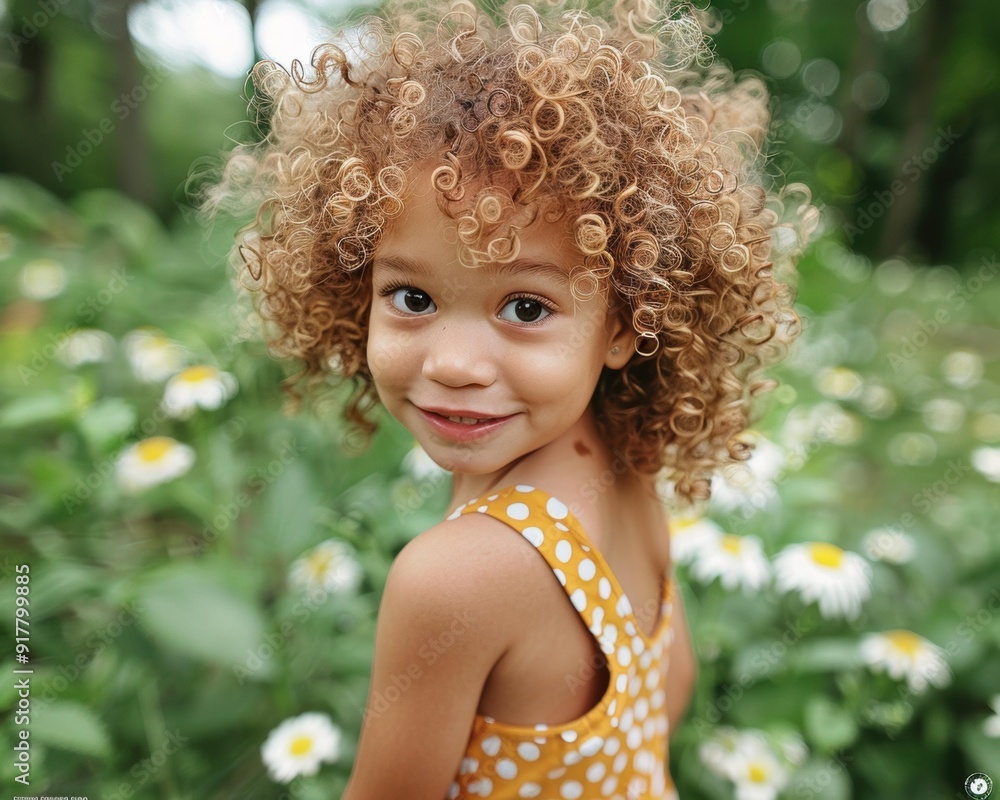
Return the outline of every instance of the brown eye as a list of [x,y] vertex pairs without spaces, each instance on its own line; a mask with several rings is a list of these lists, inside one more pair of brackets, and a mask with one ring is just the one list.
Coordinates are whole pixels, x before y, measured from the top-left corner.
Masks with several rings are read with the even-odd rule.
[[514,322],[531,323],[546,318],[550,313],[541,302],[530,298],[517,298],[508,302],[501,313],[501,318]]
[[429,310],[436,310],[433,303],[428,294],[418,289],[411,287],[406,287],[398,289],[392,293],[391,302],[397,309],[415,314],[422,314]]

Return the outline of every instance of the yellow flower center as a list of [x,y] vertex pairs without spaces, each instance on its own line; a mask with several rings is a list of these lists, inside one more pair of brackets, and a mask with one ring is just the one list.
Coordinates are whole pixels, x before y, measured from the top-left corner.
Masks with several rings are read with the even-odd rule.
[[311,737],[307,736],[298,736],[292,740],[289,748],[290,752],[293,756],[301,756],[306,754],[312,749],[313,741]]
[[726,534],[722,538],[721,545],[724,550],[734,554],[740,554],[742,547],[742,541],[738,535]]
[[757,763],[750,763],[748,772],[750,780],[755,783],[761,783],[767,780],[767,770]]
[[199,365],[191,367],[185,369],[179,373],[177,379],[180,381],[190,383],[197,383],[215,378],[218,374],[216,368],[208,365]]
[[696,524],[700,518],[695,516],[678,516],[673,519],[672,527],[674,532],[682,533]]
[[824,566],[832,568],[839,568],[843,559],[844,551],[840,548],[832,544],[819,542],[810,544],[810,554],[815,563]]
[[329,569],[335,555],[328,550],[324,549],[315,551],[306,558],[306,570],[315,578],[320,579],[324,577]]
[[894,647],[909,656],[915,656],[921,649],[923,645],[923,641],[921,637],[908,630],[896,630],[885,633],[884,635]]
[[137,451],[141,460],[146,463],[152,463],[160,461],[167,454],[174,444],[173,440],[167,437],[158,436],[145,439],[137,444]]

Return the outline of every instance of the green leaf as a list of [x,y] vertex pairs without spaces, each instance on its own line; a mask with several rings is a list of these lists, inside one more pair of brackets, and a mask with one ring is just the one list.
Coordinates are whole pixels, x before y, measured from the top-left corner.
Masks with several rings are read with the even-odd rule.
[[109,756],[111,751],[111,742],[104,724],[93,711],[79,703],[71,702],[54,702],[49,705],[41,707],[32,714],[30,730],[31,739],[40,743],[90,756],[105,757]]
[[852,795],[847,763],[838,759],[831,760],[810,760],[797,769],[791,782],[784,795],[790,797],[807,797],[813,800],[850,800]]
[[220,575],[209,569],[186,565],[179,567],[167,567],[154,574],[139,590],[140,625],[156,640],[165,647],[188,656],[227,666],[242,665],[260,646],[264,630],[264,625],[258,609],[223,582]]
[[832,702],[828,697],[822,695],[810,698],[806,705],[804,715],[806,734],[818,749],[829,752],[844,748],[852,743],[857,737],[859,730],[854,717],[846,710]]
[[802,642],[791,651],[796,669],[803,671],[828,672],[853,669],[863,666],[857,639],[837,638],[829,637]]
[[60,419],[69,413],[73,406],[73,399],[69,395],[54,393],[41,393],[17,400],[6,406],[0,413],[0,428],[7,429],[23,428],[36,424]]
[[125,436],[136,423],[136,414],[133,408],[122,398],[106,398],[85,410],[81,415],[78,424],[84,437],[95,451],[102,451],[115,440]]

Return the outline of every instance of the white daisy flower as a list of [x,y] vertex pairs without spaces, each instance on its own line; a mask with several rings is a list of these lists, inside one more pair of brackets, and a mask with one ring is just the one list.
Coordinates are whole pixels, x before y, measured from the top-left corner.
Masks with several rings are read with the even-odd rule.
[[732,759],[740,740],[740,736],[735,729],[729,726],[719,726],[713,733],[712,738],[700,744],[698,750],[701,761],[713,772],[720,777],[729,778]]
[[779,761],[762,735],[748,732],[742,736],[730,763],[730,778],[735,784],[735,800],[773,800],[787,786],[789,779],[788,772]]
[[820,613],[825,618],[841,617],[852,619],[858,616],[862,602],[871,595],[871,567],[861,556],[825,542],[806,542],[791,545],[785,548],[776,556],[774,563],[777,591],[784,593],[797,590],[802,600],[807,603],[818,601]]
[[901,564],[910,562],[913,558],[915,551],[914,541],[911,536],[900,530],[884,526],[869,531],[862,540],[862,547],[867,557],[872,560],[879,560],[894,564]]
[[56,355],[61,362],[70,368],[74,368],[87,363],[95,363],[109,361],[115,344],[114,339],[109,333],[99,329],[81,328],[70,333],[64,338],[59,343]]
[[995,713],[987,717],[983,723],[983,730],[986,735],[992,738],[1000,738],[1000,693],[992,697],[989,704]]
[[24,266],[19,275],[19,282],[21,291],[24,296],[33,300],[45,300],[50,299],[62,293],[66,284],[66,273],[62,265],[50,258],[40,258],[30,262]]
[[756,443],[748,461],[727,464],[712,476],[710,502],[726,513],[736,510],[749,514],[766,507],[770,500],[778,495],[774,481],[785,465],[786,455],[784,448],[769,440],[756,431],[747,429],[742,436]]
[[333,724],[329,716],[322,713],[311,712],[286,720],[271,731],[261,748],[261,757],[271,779],[281,783],[288,783],[300,775],[313,775],[318,772],[321,762],[333,763],[338,760],[340,753],[341,729]]
[[984,447],[979,447],[972,451],[971,456],[971,462],[973,467],[991,482],[1000,482],[1000,447]]
[[344,592],[352,590],[359,584],[362,576],[362,570],[354,555],[355,551],[348,543],[340,540],[330,539],[319,544],[307,554],[294,562],[291,567],[289,579],[293,585],[310,593],[324,595],[329,592]]
[[423,479],[441,477],[449,473],[437,464],[417,442],[413,446],[403,458],[402,465],[406,472],[418,481]]
[[804,763],[809,754],[809,750],[802,736],[796,733],[790,732],[783,737],[780,743],[781,753],[788,762],[794,765],[799,765]]
[[128,333],[124,339],[126,355],[136,377],[141,381],[148,383],[160,381],[165,379],[182,369],[186,359],[186,352],[182,346],[166,337],[163,333],[156,329],[147,327],[134,330]]
[[119,455],[116,465],[117,478],[123,489],[130,493],[135,493],[172,480],[186,473],[195,461],[194,449],[166,436],[154,436],[140,441],[128,447]]
[[745,594],[757,593],[771,578],[771,569],[762,547],[761,541],[757,536],[747,535],[724,534],[709,545],[705,546],[697,551],[692,569],[692,576],[704,583],[709,583],[717,577],[721,579],[722,586],[728,591],[733,591],[741,585]]
[[217,409],[235,394],[237,387],[236,379],[230,374],[209,365],[198,365],[184,369],[175,375],[167,382],[161,406],[166,413],[173,417],[184,418],[188,417],[198,408],[210,410]]
[[944,650],[909,630],[897,629],[878,633],[865,634],[859,645],[862,657],[874,672],[886,671],[894,680],[901,680],[905,678],[911,691],[915,693],[922,693],[931,684],[941,687],[950,683],[950,670],[944,658]]
[[671,560],[676,563],[685,564],[692,563],[702,549],[714,547],[723,534],[722,528],[712,520],[706,517],[681,515],[672,517],[668,524],[670,539],[670,548]]

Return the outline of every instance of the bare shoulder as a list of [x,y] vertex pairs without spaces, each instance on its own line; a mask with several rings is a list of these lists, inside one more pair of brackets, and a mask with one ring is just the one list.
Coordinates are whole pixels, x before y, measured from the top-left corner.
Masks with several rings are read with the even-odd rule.
[[485,514],[469,513],[437,524],[408,542],[396,557],[390,570],[387,589],[394,584],[389,601],[395,597],[424,606],[432,603],[441,612],[476,612],[480,633],[495,642],[498,637],[509,644],[509,636],[520,627],[511,623],[509,613],[519,598],[537,584],[538,571],[547,569],[531,544],[509,526]]

